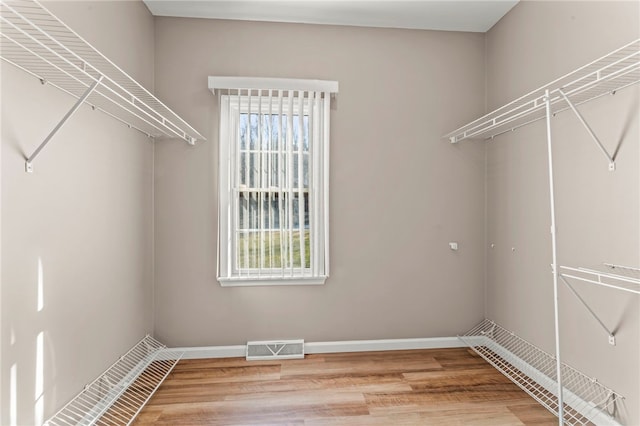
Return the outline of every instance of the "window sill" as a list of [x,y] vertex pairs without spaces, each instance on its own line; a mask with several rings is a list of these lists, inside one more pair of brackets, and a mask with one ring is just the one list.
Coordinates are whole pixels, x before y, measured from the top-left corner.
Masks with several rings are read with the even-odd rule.
[[277,277],[250,278],[242,277],[218,277],[218,281],[222,287],[261,286],[280,286],[303,285],[324,285],[327,278],[325,275],[320,277],[293,277],[289,278]]

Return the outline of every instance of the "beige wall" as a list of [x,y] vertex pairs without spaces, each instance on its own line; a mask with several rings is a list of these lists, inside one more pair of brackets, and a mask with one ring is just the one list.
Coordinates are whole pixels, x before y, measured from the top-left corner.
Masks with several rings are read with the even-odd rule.
[[[148,332],[152,331],[151,305],[152,265],[152,146],[148,139],[107,116],[83,106],[34,161],[35,172],[31,175],[24,173],[24,156],[29,155],[74,103],[73,98],[2,62],[2,75],[2,192],[2,303],[1,424],[31,425],[42,416],[47,418]],[[153,84],[153,19],[142,2],[52,2],[45,5],[113,60],[150,88]],[[41,332],[44,344],[43,363],[37,366],[36,341]],[[42,270],[43,306],[38,310],[38,264]],[[37,380],[43,380],[44,393],[38,402],[35,393]],[[11,382],[11,367],[16,371],[16,382]],[[40,366],[43,375],[37,377]]]
[[[471,327],[483,317],[484,231],[484,148],[480,146],[453,146],[440,138],[457,123],[481,113],[484,102],[484,34],[478,34],[166,18],[156,18],[156,92],[179,110],[210,140],[195,147],[165,143],[155,145],[156,270],[155,334],[170,345],[185,346],[242,344],[251,339],[303,338],[309,341],[450,336]],[[324,286],[245,288],[221,288],[216,279],[216,169],[217,133],[214,124],[217,100],[207,89],[208,75],[227,75],[331,79],[340,82],[340,92],[331,116],[331,276]],[[461,250],[452,253],[447,242],[459,241]]]
[[[574,266],[595,266],[605,261],[638,267],[640,261],[640,166],[638,110],[640,91],[635,87],[579,108],[610,151],[619,145],[616,172],[607,171],[607,162],[573,114],[566,112],[553,119],[553,148],[555,172],[559,264]],[[545,123],[537,123],[498,138],[487,144],[487,243],[496,245],[487,255],[487,316],[549,352],[554,352],[553,291],[550,271],[551,253]],[[487,33],[487,99],[489,107],[495,107],[640,37],[640,2],[537,2],[523,1]],[[627,403],[619,417],[628,425],[640,424],[640,296],[575,282],[575,287],[605,323],[616,332],[617,346],[608,346],[606,333],[561,283],[560,294],[562,353],[564,361],[624,395]]]
[[[440,136],[482,112],[485,102],[492,108],[639,36],[638,3],[524,2],[516,7],[486,35],[479,34],[161,18],[153,19],[141,2],[51,2],[49,7],[114,61],[155,92],[210,140],[195,146],[159,140],[154,149],[147,139],[105,116],[82,108],[35,162],[35,175],[25,175],[23,161],[74,101],[8,65],[2,64],[2,169],[1,173],[2,279],[1,424],[9,424],[12,365],[17,370],[17,423],[30,424],[35,420],[36,337],[44,333],[44,418],[55,410],[152,328],[158,338],[172,346],[241,344],[251,339],[304,338],[309,341],[448,336],[463,332],[486,315],[548,351],[554,351],[547,178],[543,126],[535,124],[485,144],[447,144]],[[331,277],[323,287],[221,288],[216,281],[216,100],[206,87],[207,75],[230,75],[338,79],[341,90],[332,112],[331,189]],[[640,209],[638,88],[586,105],[583,111],[609,148],[621,142],[616,173],[612,173],[573,116],[566,113],[554,120],[560,263],[589,266],[604,260],[637,266],[640,255]],[[618,345],[612,348],[597,325],[565,290],[561,291],[564,360],[628,397],[622,417],[629,424],[639,424],[640,299],[607,289],[576,286],[618,336]],[[43,270],[44,309],[37,311],[38,261]],[[448,241],[459,241],[459,252],[449,251]]]

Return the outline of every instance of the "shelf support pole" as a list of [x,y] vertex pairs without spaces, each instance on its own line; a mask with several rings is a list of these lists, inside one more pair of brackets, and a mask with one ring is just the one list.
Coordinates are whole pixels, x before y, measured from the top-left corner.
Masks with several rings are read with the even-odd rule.
[[585,128],[600,150],[607,159],[608,161],[610,171],[615,171],[615,161],[595,134],[584,118],[567,96],[561,89],[557,90],[567,103],[578,119]]
[[563,390],[561,366],[560,345],[559,310],[558,284],[557,249],[555,206],[554,188],[553,167],[552,148],[551,125],[551,116],[552,118],[550,91],[546,89],[544,98],[546,115],[546,128],[548,159],[549,185],[551,228],[552,252],[552,268],[553,278],[554,300],[555,338],[555,353],[556,363],[558,409],[559,426],[563,426],[564,422]]
[[609,337],[609,342],[611,345],[615,345],[615,337],[612,331],[609,330],[606,326],[584,300],[570,283],[566,279],[561,273],[560,278],[563,282],[571,291],[574,295],[583,305],[596,320],[604,330],[605,330]]
[[26,161],[25,170],[28,173],[32,173],[33,169],[32,162],[53,137],[73,115],[77,110],[85,101],[101,82],[103,78],[102,74],[91,86],[87,88],[83,95],[78,99],[74,105],[48,135],[33,153]]

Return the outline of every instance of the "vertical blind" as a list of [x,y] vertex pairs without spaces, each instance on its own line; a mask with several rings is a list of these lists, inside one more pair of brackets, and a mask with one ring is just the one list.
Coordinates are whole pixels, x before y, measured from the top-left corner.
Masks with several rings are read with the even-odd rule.
[[214,88],[219,98],[220,115],[219,198],[219,217],[218,278],[221,282],[241,285],[279,282],[285,284],[324,282],[328,273],[328,210],[329,120],[330,92],[320,90],[286,89],[280,88]]

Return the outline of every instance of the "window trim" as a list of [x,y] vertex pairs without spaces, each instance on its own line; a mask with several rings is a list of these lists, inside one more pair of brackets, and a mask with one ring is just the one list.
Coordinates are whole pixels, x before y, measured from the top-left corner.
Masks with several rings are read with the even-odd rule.
[[[320,152],[310,153],[310,166],[314,171],[309,190],[311,210],[315,210],[315,216],[319,223],[309,226],[314,236],[312,249],[317,254],[311,257],[312,264],[303,269],[299,268],[286,269],[283,274],[281,268],[273,268],[277,273],[270,274],[263,269],[259,275],[242,275],[235,265],[234,247],[233,210],[231,203],[235,202],[230,162],[236,160],[231,145],[222,141],[235,140],[234,129],[241,113],[270,113],[277,112],[272,108],[278,101],[277,95],[279,91],[282,99],[287,99],[298,91],[310,92],[314,90],[280,89],[264,89],[262,84],[252,92],[267,90],[274,95],[271,103],[263,101],[268,97],[262,95],[262,104],[252,100],[250,109],[247,101],[249,90],[233,90],[239,94],[231,94],[231,90],[223,94],[227,88],[220,81],[220,77],[209,77],[209,83],[211,90],[220,90],[219,97],[220,138],[219,143],[219,187],[218,268],[217,279],[221,286],[310,285],[323,285],[329,275],[329,185],[329,131],[330,97],[332,91],[337,91],[337,82],[324,82],[329,84],[331,92],[323,92],[315,99],[319,101],[313,112],[313,119],[320,127],[308,130],[318,132],[318,146]],[[229,78],[234,81],[226,86],[251,87],[248,85],[238,85],[238,78]],[[288,113],[289,100],[282,102],[282,114]],[[306,100],[302,106],[302,114],[309,114],[309,104]],[[280,84],[295,81],[288,79],[256,79],[260,80],[277,80]],[[324,83],[318,80],[311,80],[316,83]],[[294,80],[300,83],[308,80]],[[294,104],[294,111],[300,108]]]

